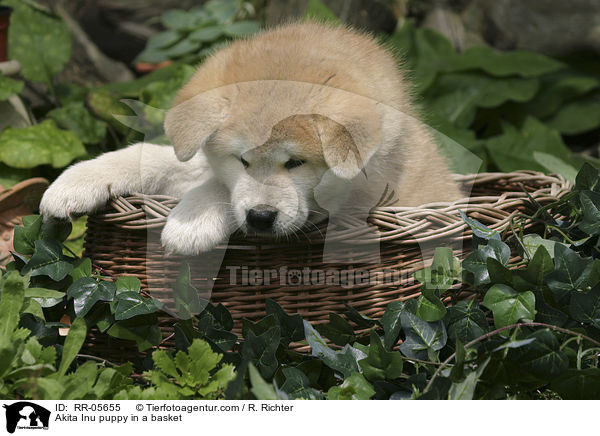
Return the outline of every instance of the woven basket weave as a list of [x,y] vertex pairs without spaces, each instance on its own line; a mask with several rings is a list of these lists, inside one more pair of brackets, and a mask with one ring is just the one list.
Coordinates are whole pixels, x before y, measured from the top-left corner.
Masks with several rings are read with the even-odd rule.
[[[289,241],[270,241],[244,238],[237,234],[233,235],[226,250],[222,248],[202,257],[200,263],[217,262],[215,279],[210,300],[213,304],[221,303],[229,309],[235,321],[234,331],[240,332],[242,318],[257,320],[265,315],[265,298],[273,298],[289,313],[298,313],[309,322],[316,324],[326,321],[330,312],[340,313],[347,310],[346,304],[371,317],[380,317],[390,302],[409,299],[419,295],[419,283],[412,279],[412,273],[430,262],[433,248],[442,245],[451,247],[461,259],[468,253],[472,232],[459,215],[459,210],[493,229],[504,229],[517,214],[531,214],[539,207],[556,201],[571,189],[570,184],[561,177],[528,171],[510,173],[485,173],[454,177],[471,196],[453,203],[438,203],[415,207],[377,207],[371,211],[369,222],[377,232],[380,256],[374,260],[366,258],[372,254],[361,252],[361,243],[367,238],[351,218],[327,234],[327,239],[345,244],[344,259],[331,263],[323,260],[324,229],[316,229]],[[167,257],[160,246],[160,232],[169,212],[177,203],[177,199],[164,196],[133,195],[128,198],[115,198],[102,213],[89,217],[85,246],[86,253],[97,267],[110,276],[131,275],[138,277],[147,293],[163,301],[168,308],[175,309],[171,290],[182,262],[191,259],[178,256]],[[290,270],[314,269],[367,271],[369,280],[352,286],[318,283],[282,284],[280,278],[267,285],[243,283],[242,268],[279,271],[282,266]],[[211,278],[196,276],[192,265],[193,285],[204,290]],[[460,294],[451,290],[446,297],[447,303],[472,296],[467,290]],[[171,333],[173,320],[166,316],[160,320],[165,337]],[[525,228],[535,225],[525,220]]]

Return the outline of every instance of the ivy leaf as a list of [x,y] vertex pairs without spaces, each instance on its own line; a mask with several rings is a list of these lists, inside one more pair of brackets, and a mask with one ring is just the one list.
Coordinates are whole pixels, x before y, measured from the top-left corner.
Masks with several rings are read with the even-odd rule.
[[62,247],[58,242],[48,239],[43,239],[34,241],[35,252],[23,269],[22,274],[29,273],[33,276],[48,275],[53,281],[59,281],[65,278],[69,272],[73,269],[73,265],[65,260],[62,254]]
[[484,313],[479,307],[477,300],[460,301],[455,305],[448,308],[448,314],[444,319],[447,329],[449,337],[455,342],[467,343],[487,333],[489,329],[488,322]]
[[539,235],[535,234],[528,234],[521,239],[530,258],[534,257],[539,247],[542,246],[545,248],[552,259],[554,258],[554,249],[555,245],[559,244],[565,246],[566,245],[558,241],[543,238]]
[[6,0],[2,3],[15,8],[10,20],[8,40],[9,57],[20,62],[22,76],[26,79],[37,82],[41,82],[50,87],[55,74],[62,70],[71,57],[71,37],[68,27],[61,19],[49,12],[39,10],[28,3],[15,0]]
[[47,113],[47,117],[53,119],[60,128],[74,132],[84,144],[95,144],[99,143],[104,139],[106,132],[106,123],[94,118],[86,108],[82,102],[73,102],[61,107],[54,109]]
[[386,351],[379,336],[373,331],[371,332],[367,358],[363,359],[358,362],[361,369],[366,378],[371,381],[384,380],[386,379],[391,380],[401,377],[403,368],[403,359],[400,353],[396,352],[390,352]]
[[92,266],[91,259],[87,258],[82,258],[74,262],[73,267],[69,274],[73,279],[74,281],[84,277],[90,277],[92,273]]
[[587,190],[596,192],[600,192],[600,170],[585,162],[577,174],[575,186],[575,190],[581,191],[585,191]]
[[427,359],[430,352],[439,351],[446,345],[447,339],[447,333],[444,324],[440,321],[434,323],[425,321],[408,311],[403,311],[400,315],[402,328],[406,336],[406,338],[399,348],[404,355],[410,358]]
[[470,371],[462,381],[452,383],[448,392],[448,400],[471,400],[473,398],[477,384],[483,372],[490,361],[489,356],[485,361],[479,364],[476,370]]
[[462,264],[462,268],[474,274],[474,283],[477,287],[483,284],[490,283],[490,278],[487,259],[492,258],[498,261],[503,265],[507,265],[510,255],[510,248],[502,241],[494,239],[490,239],[487,244],[488,245],[481,246],[467,257]]
[[184,36],[175,30],[167,30],[154,35],[150,37],[147,41],[146,48],[153,49],[158,49],[168,47],[174,44],[180,40]]
[[574,292],[571,295],[569,310],[572,317],[576,320],[583,323],[590,324],[599,329],[600,329],[600,284],[595,286],[590,290],[586,291]]
[[127,292],[139,293],[141,289],[141,283],[138,277],[132,276],[119,276],[115,282],[116,288],[116,295],[118,296],[120,293]]
[[567,135],[571,135],[580,134],[596,128],[600,125],[600,93],[595,92],[586,96],[565,104],[560,109],[552,118],[547,121],[549,127]]
[[492,230],[477,220],[469,217],[463,212],[459,209],[459,213],[464,222],[470,227],[474,235],[485,240],[489,240],[493,239],[496,240],[500,240],[500,232],[496,230]]
[[347,310],[343,313],[348,319],[356,324],[360,328],[370,328],[377,324],[375,320],[359,312],[355,309],[347,304],[345,304]]
[[291,367],[281,369],[286,381],[282,385],[280,389],[287,394],[289,399],[303,399],[310,400],[323,399],[321,392],[315,389],[310,386],[310,381],[306,375],[301,370]]
[[189,319],[195,314],[201,313],[205,307],[200,300],[198,291],[191,285],[191,275],[189,263],[184,262],[180,269],[173,289],[174,293],[175,306],[179,317],[182,319]]
[[329,323],[317,325],[316,330],[322,335],[330,339],[334,344],[343,346],[354,341],[356,337],[354,333],[354,330],[347,321],[340,316],[334,313],[329,313]]
[[31,168],[41,165],[51,165],[55,168],[61,168],[66,166],[75,159],[86,155],[86,151],[83,145],[75,133],[69,131],[58,129],[53,120],[46,120],[41,123],[33,126],[22,128],[5,128],[0,135],[0,160],[11,167],[20,168]]
[[585,400],[583,399],[596,400],[599,398],[600,386],[600,368],[594,368],[576,369],[568,369],[559,377],[551,382],[550,388],[558,393],[562,399],[569,400]]
[[10,78],[3,76],[0,71],[0,101],[6,100],[11,96],[15,94],[19,94],[23,89],[24,83],[20,81],[16,81]]
[[535,297],[532,291],[518,292],[506,285],[498,284],[491,287],[487,292],[483,301],[483,305],[493,311],[495,327],[500,328],[515,323],[521,320],[528,322],[532,321],[535,317]]
[[585,289],[589,285],[588,280],[593,267],[593,260],[590,258],[583,258],[574,251],[567,247],[556,244],[554,250],[555,270],[546,276],[546,281],[548,286],[552,291],[558,301],[563,300],[572,291]]
[[367,357],[365,353],[347,344],[342,350],[335,351],[328,347],[325,342],[319,334],[308,322],[304,321],[305,334],[307,342],[311,347],[312,355],[319,358],[328,366],[334,370],[340,372],[344,378],[350,377],[353,372],[359,372],[359,368],[358,361]]
[[539,330],[526,337],[529,339],[536,339],[528,346],[519,348],[514,352],[513,359],[521,366],[536,376],[546,380],[554,378],[559,375],[567,369],[569,365],[569,360],[567,356],[561,349],[561,344],[552,332],[548,330]]
[[19,254],[26,255],[32,255],[35,251],[35,242],[39,237],[43,220],[40,215],[30,215],[22,218],[23,226],[18,226],[14,228],[14,248]]
[[158,323],[157,318],[155,314],[151,314],[132,318],[114,323],[107,332],[108,335],[121,339],[130,340],[135,341],[139,351],[143,351],[160,343],[162,336]]
[[589,191],[583,191],[579,196],[583,210],[583,220],[579,225],[579,229],[590,235],[596,235],[600,234],[600,193]]
[[287,314],[276,301],[269,298],[265,300],[266,311],[267,315],[273,315],[277,320],[281,329],[282,340],[285,342],[286,347],[291,342],[296,342],[304,339],[304,327],[302,318],[299,314],[291,315]]
[[125,291],[117,294],[115,300],[116,305],[115,306],[114,315],[116,320],[121,320],[128,319],[135,316],[148,314],[156,312],[162,307],[162,303],[153,298],[147,298],[142,296],[137,292]]
[[405,311],[405,303],[394,301],[387,306],[383,316],[382,315],[381,321],[384,331],[384,344],[386,349],[390,350],[396,343],[400,334],[401,328],[402,327],[400,315]]
[[421,292],[421,296],[418,297],[417,304],[416,315],[425,321],[432,322],[441,320],[446,314],[447,310],[437,294],[437,293],[430,289],[424,288]]
[[414,278],[424,284],[423,289],[431,289],[443,292],[449,289],[455,281],[460,279],[461,268],[460,263],[454,255],[452,250],[448,247],[439,247],[435,249],[433,261],[430,267],[420,270],[414,273]]
[[99,281],[89,277],[84,277],[77,280],[68,288],[67,293],[68,296],[73,298],[75,314],[79,317],[84,317],[98,301],[112,301],[115,295],[116,287],[113,282]]
[[274,326],[262,334],[257,336],[250,330],[244,342],[242,350],[242,358],[254,364],[265,378],[271,378],[277,369],[278,365],[278,361],[276,356],[276,352],[279,345],[281,331],[279,326]]

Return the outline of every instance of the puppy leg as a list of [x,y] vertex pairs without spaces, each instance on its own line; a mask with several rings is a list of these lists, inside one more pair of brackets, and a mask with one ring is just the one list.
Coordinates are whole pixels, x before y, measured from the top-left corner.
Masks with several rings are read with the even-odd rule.
[[146,143],[138,143],[124,149],[104,154],[92,160],[77,163],[64,171],[45,193],[40,204],[40,211],[44,216],[62,219],[93,212],[106,204],[111,197],[138,192],[149,194],[166,194],[180,197],[188,190],[202,182],[202,171],[206,172],[206,165],[197,158],[184,162],[178,161],[172,148]]
[[219,244],[224,243],[233,231],[235,226],[232,217],[232,212],[230,208],[230,194],[226,187],[213,178],[202,185],[187,192],[169,215],[161,236],[162,243],[168,253],[172,253],[188,255],[193,255],[213,249]]

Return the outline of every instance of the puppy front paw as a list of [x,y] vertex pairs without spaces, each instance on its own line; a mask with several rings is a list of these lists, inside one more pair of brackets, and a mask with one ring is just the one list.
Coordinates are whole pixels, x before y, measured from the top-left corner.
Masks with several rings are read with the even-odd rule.
[[74,217],[90,213],[104,206],[108,201],[110,197],[110,185],[102,182],[97,178],[92,175],[82,167],[73,167],[64,173],[47,189],[42,198],[40,205],[40,212],[47,218],[70,219]]
[[219,208],[210,208],[202,212],[196,216],[189,216],[188,211],[178,211],[179,205],[170,214],[161,235],[161,242],[167,253],[170,254],[189,255],[190,256],[209,251],[213,249],[220,244],[226,242],[231,233],[230,226],[227,221],[226,217]]

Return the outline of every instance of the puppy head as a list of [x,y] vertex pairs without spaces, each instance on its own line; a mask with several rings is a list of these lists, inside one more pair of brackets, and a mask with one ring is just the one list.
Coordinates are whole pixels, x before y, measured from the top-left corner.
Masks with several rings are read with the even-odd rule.
[[[319,89],[313,84],[283,83],[249,83],[232,85],[202,93],[173,107],[167,114],[165,126],[179,160],[186,160],[202,149],[215,174],[230,189],[232,209],[239,228],[247,231],[266,232],[280,235],[294,233],[303,227],[323,220],[340,207],[349,191],[352,181],[366,172],[365,167],[381,139],[379,118],[372,102],[365,108],[364,99],[339,90]],[[320,193],[326,192],[327,202],[315,200],[315,190],[318,186]]]

